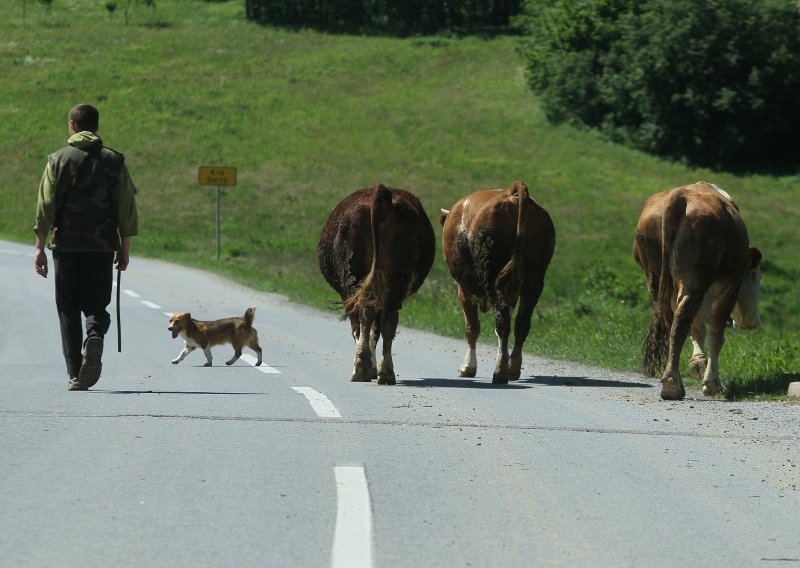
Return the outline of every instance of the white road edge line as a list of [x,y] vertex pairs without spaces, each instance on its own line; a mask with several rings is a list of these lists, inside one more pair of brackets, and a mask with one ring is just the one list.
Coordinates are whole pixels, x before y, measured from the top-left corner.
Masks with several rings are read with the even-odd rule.
[[322,418],[341,418],[341,415],[327,396],[310,387],[290,387],[295,391],[304,395],[318,416]]
[[335,466],[335,473],[337,492],[337,514],[331,561],[331,568],[373,568],[372,536],[372,513],[365,469],[359,466]]
[[150,301],[146,300],[142,300],[142,302],[141,303],[150,308],[159,310],[163,308],[160,306]]
[[280,374],[280,371],[262,362],[261,366],[255,366],[257,359],[256,357],[249,354],[242,354],[241,359],[251,365],[256,369],[266,374]]

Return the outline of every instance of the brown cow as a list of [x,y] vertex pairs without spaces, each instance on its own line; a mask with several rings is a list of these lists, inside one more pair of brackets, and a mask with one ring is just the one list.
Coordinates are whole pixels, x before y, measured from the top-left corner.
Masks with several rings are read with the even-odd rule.
[[[647,201],[637,224],[633,248],[633,256],[646,275],[648,288],[653,307],[652,321],[644,343],[642,367],[644,374],[653,376],[662,371],[662,398],[669,400],[682,399],[686,394],[679,369],[680,355],[687,336],[691,336],[694,348],[689,371],[696,379],[703,375],[703,392],[707,395],[717,394],[721,389],[718,364],[719,353],[724,343],[724,332],[728,318],[732,317],[736,329],[753,329],[761,325],[758,310],[761,253],[749,244],[748,234],[737,207],[729,195],[712,184],[699,182],[652,195]],[[708,327],[708,358],[703,352]]]
[[[409,191],[379,186],[357,190],[343,200],[334,208],[321,233],[317,251],[320,269],[326,280],[340,296],[356,342],[354,368],[351,380],[368,382],[377,376],[379,384],[396,384],[391,349],[403,301],[419,289],[430,270],[434,259],[435,239],[431,223],[417,197]],[[381,367],[376,367],[375,354],[377,340],[383,337]]]
[[[439,220],[443,227],[442,247],[445,260],[452,276],[458,284],[458,296],[465,317],[468,348],[458,376],[474,377],[477,371],[476,342],[480,332],[478,307],[485,312],[490,306],[494,308],[498,351],[492,383],[507,383],[520,377],[523,345],[530,330],[531,316],[543,289],[545,273],[553,255],[555,243],[555,230],[548,212],[530,196],[524,183],[516,182],[506,189],[478,191],[461,199],[448,211],[443,210]],[[516,316],[514,346],[509,358],[508,349],[512,313],[519,300],[519,308]]]

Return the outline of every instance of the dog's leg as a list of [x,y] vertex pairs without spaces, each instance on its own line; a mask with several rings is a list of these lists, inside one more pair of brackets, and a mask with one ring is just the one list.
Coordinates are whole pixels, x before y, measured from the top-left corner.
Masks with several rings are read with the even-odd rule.
[[173,364],[177,364],[181,362],[189,353],[195,349],[195,347],[191,347],[187,343],[176,358],[170,361]]
[[204,365],[204,366],[208,367],[212,366],[212,357],[210,347],[207,347],[203,349],[203,351],[206,357],[207,361]]
[[257,335],[254,329],[254,331],[250,341],[248,345],[251,349],[257,353],[257,359],[256,366],[262,365],[262,350],[258,342]]
[[233,358],[227,361],[225,365],[231,365],[237,361],[241,356],[241,349],[236,349]]

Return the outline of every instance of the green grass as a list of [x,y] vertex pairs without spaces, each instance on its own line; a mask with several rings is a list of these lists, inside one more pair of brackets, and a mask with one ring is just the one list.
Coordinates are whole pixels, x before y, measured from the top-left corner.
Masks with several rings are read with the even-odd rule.
[[[209,269],[262,290],[285,293],[293,300],[324,309],[335,296],[318,272],[315,250],[319,232],[334,204],[353,190],[380,182],[416,191],[433,222],[439,211],[475,189],[503,187],[520,178],[553,216],[557,232],[556,252],[527,345],[531,352],[629,370],[638,369],[641,339],[649,320],[644,281],[630,255],[634,224],[645,198],[656,191],[699,180],[713,181],[734,195],[742,210],[753,240],[765,253],[762,305],[765,328],[750,334],[728,333],[720,367],[728,397],[779,395],[800,371],[798,314],[800,177],[736,176],[691,169],[612,144],[593,133],[548,124],[525,82],[517,38],[478,39],[358,37],[269,29],[244,21],[243,2],[159,1],[155,10],[133,2],[126,25],[120,9],[111,17],[100,2],[55,0],[51,11],[29,0],[24,26],[20,1],[0,0],[0,74],[4,79],[0,93],[1,237],[31,243],[37,185],[48,154],[66,142],[66,112],[77,102],[93,102],[101,109],[101,134],[108,145],[124,152],[139,192],[140,230],[132,253]],[[400,323],[457,337],[463,336],[463,320],[439,248],[430,278],[403,310]],[[222,260],[215,258],[214,188],[197,186],[198,165],[222,165],[238,167],[238,186],[225,189],[222,201]],[[483,340],[494,341],[492,319],[483,317]]]

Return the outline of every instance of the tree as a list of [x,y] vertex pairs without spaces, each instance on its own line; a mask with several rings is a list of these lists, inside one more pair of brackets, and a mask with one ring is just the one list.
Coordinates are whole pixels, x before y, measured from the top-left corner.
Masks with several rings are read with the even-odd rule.
[[700,3],[693,0],[538,0],[528,0],[523,23],[531,36],[526,49],[530,85],[541,97],[546,114],[552,121],[577,123],[599,129],[613,139],[659,155],[717,169],[739,170],[798,171],[800,164],[800,9],[794,0],[708,0]]

